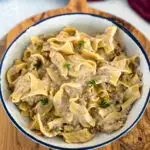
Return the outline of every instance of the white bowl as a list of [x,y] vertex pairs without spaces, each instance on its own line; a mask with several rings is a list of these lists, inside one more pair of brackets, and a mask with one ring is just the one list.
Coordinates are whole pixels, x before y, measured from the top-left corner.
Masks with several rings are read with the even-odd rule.
[[[32,26],[22,33],[14,40],[6,51],[2,59],[1,66],[1,85],[0,92],[2,104],[7,114],[10,119],[19,130],[28,137],[34,141],[38,143],[51,148],[60,149],[91,149],[103,146],[114,141],[119,138],[133,128],[134,125],[138,122],[145,110],[148,100],[150,93],[150,81],[149,83],[150,75],[150,67],[148,58],[144,50],[141,45],[135,37],[126,29],[122,26],[117,23],[113,20],[109,18],[104,18],[104,17],[91,14],[77,13],[72,13],[70,14],[59,15],[52,17],[48,18],[41,21]],[[110,134],[99,133],[90,141],[86,143],[80,144],[69,144],[65,143],[62,139],[57,137],[51,138],[45,138],[37,135],[33,132],[27,128],[28,120],[20,114],[16,106],[12,102],[8,101],[9,94],[9,90],[7,88],[6,73],[8,68],[12,65],[14,60],[21,57],[23,53],[24,49],[28,44],[32,36],[45,33],[54,33],[61,30],[65,26],[70,26],[75,27],[80,30],[86,33],[91,34],[103,32],[105,28],[112,25],[116,25],[119,29],[119,38],[124,44],[128,55],[132,55],[139,54],[141,62],[140,69],[143,74],[143,82],[144,84],[141,98],[134,104],[130,112],[127,120],[123,128],[117,131]]]

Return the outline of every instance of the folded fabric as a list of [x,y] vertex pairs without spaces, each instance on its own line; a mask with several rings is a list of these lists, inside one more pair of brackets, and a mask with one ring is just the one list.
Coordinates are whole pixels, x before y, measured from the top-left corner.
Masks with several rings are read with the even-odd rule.
[[[128,0],[130,6],[142,17],[149,22],[150,22],[150,0]],[[91,2],[98,1],[105,1],[103,0],[87,0]]]
[[150,22],[150,0],[128,0],[129,3],[132,8],[141,16],[146,20],[149,22]]

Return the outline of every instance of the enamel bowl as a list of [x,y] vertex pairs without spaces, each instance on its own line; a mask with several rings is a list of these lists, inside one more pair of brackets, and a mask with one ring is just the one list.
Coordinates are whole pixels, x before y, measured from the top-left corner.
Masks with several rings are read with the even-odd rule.
[[[150,94],[150,81],[149,83],[150,75],[150,66],[148,58],[143,48],[137,39],[126,29],[122,26],[111,19],[91,14],[79,13],[71,13],[67,14],[59,15],[50,17],[39,22],[35,24],[23,32],[14,40],[6,51],[2,59],[0,72],[1,82],[0,95],[2,104],[8,116],[15,126],[24,134],[32,140],[47,147],[57,149],[76,149],[74,150],[81,149],[92,149],[103,146],[110,143],[119,138],[125,134],[134,127],[141,117],[147,105]],[[128,116],[128,118],[123,128],[117,131],[110,134],[99,133],[90,141],[86,143],[80,144],[68,144],[63,141],[62,138],[57,137],[51,138],[45,138],[37,135],[33,132],[27,128],[28,119],[22,116],[19,112],[17,108],[12,102],[8,101],[9,94],[10,94],[7,88],[6,73],[8,69],[13,63],[14,60],[21,57],[23,54],[24,49],[29,43],[31,37],[37,35],[45,33],[54,33],[63,29],[64,26],[70,26],[75,27],[79,30],[86,33],[90,34],[94,34],[103,32],[107,27],[114,25],[118,26],[119,32],[118,31],[119,40],[124,43],[126,52],[130,56],[138,54],[141,60],[140,69],[143,74],[143,82],[144,84],[141,97],[133,106]]]

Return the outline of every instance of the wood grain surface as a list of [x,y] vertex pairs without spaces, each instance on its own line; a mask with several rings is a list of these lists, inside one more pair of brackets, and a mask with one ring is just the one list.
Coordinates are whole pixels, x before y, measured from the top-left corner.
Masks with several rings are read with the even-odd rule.
[[[0,56],[1,58],[2,54],[10,44],[16,36],[18,36],[21,32],[35,23],[40,20],[57,14],[60,14],[72,12],[83,12],[92,13],[108,17],[112,17],[113,18],[118,22],[123,25],[133,33],[140,42],[144,48],[150,59],[150,43],[143,34],[130,24],[123,20],[117,17],[107,13],[97,10],[88,7],[86,1],[87,0],[71,0],[69,4],[64,8],[62,8],[54,10],[47,11],[27,19],[16,26],[3,37],[4,38],[0,40]],[[150,150],[150,105],[148,105],[146,110],[143,116],[139,122],[128,134],[116,141],[104,147],[100,148],[97,149],[100,150]],[[29,139],[26,137],[15,128],[8,118],[1,105],[0,106],[0,150],[48,150],[48,149],[33,142]]]

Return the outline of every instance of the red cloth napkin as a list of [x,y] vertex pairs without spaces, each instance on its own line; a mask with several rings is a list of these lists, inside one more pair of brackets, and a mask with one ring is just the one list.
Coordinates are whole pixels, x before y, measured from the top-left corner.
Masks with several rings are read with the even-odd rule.
[[[150,0],[128,0],[129,5],[142,17],[149,22],[150,22]],[[87,0],[92,2],[97,1],[105,1],[103,0]]]
[[128,0],[129,3],[132,8],[141,16],[146,20],[149,22],[150,22],[150,0]]

